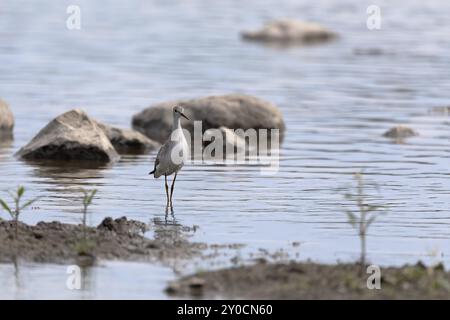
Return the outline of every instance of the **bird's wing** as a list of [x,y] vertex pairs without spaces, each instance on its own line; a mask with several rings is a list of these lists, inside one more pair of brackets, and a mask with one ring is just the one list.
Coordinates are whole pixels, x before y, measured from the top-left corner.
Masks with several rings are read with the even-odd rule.
[[159,164],[159,160],[160,159],[156,158],[154,164],[154,170],[151,172],[149,173],[151,174],[155,173],[157,165]]
[[170,142],[170,140],[168,141],[162,145],[158,152],[157,156],[155,160],[154,166],[154,170],[155,172],[158,165],[161,161],[161,160],[170,149],[171,140]]
[[159,150],[154,163],[154,168],[153,172],[155,172],[157,167],[160,162],[160,158],[162,153],[162,149],[163,149],[165,145],[162,145],[160,149]]

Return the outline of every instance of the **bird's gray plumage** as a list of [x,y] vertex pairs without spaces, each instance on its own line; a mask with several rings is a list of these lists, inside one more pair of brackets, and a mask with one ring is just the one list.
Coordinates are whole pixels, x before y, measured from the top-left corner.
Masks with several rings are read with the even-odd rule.
[[[182,145],[186,141],[173,141],[169,140],[163,144],[158,152],[154,165],[154,169],[151,174],[154,174],[155,179],[161,177],[159,176],[165,175],[169,176],[177,172],[183,167],[185,159],[187,155],[187,149]],[[177,156],[176,152],[179,152]],[[187,148],[187,142],[186,145]]]
[[[178,171],[183,167],[184,163],[188,160],[189,154],[189,148],[181,126],[180,116],[190,120],[184,113],[184,109],[180,106],[173,107],[173,122],[172,133],[169,139],[163,144],[158,152],[154,165],[154,170],[149,173],[154,175],[154,179],[164,175],[165,177],[165,186],[167,198],[167,207],[172,207],[172,198],[174,186]],[[167,181],[167,177],[175,173],[172,183],[170,194],[169,193]]]

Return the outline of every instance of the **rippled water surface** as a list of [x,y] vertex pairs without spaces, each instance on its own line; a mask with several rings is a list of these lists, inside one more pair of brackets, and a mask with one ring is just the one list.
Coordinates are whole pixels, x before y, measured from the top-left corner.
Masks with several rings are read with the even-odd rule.
[[[31,224],[41,220],[56,220],[79,223],[80,198],[76,190],[81,186],[99,189],[98,196],[92,208],[91,223],[96,224],[105,216],[124,216],[149,222],[156,218],[164,218],[165,194],[162,181],[147,176],[156,154],[122,157],[121,162],[96,170],[30,165],[17,160],[12,155],[56,115],[75,107],[81,107],[98,120],[129,128],[132,115],[153,103],[168,100],[234,92],[254,95],[277,104],[284,115],[287,129],[282,147],[279,172],[274,176],[262,176],[258,167],[199,165],[185,167],[179,176],[175,193],[175,217],[181,225],[200,226],[191,240],[212,243],[244,243],[246,253],[260,249],[276,250],[300,241],[299,258],[327,262],[357,259],[359,245],[355,232],[346,222],[344,195],[354,183],[352,173],[363,169],[367,179],[379,186],[367,188],[367,201],[388,206],[388,212],[371,227],[368,246],[370,260],[384,265],[395,265],[420,260],[449,262],[450,218],[450,119],[448,115],[430,112],[431,108],[450,104],[450,45],[448,41],[450,2],[444,0],[378,1],[382,11],[382,30],[371,31],[366,28],[366,3],[357,0],[279,1],[155,1],[97,2],[81,0],[82,26],[81,31],[68,31],[65,26],[67,1],[8,1],[0,3],[0,97],[9,103],[16,117],[15,140],[0,145],[0,192],[19,184],[27,185],[29,196],[43,196],[38,208],[24,213],[22,218]],[[240,30],[257,27],[267,20],[286,16],[320,22],[340,34],[340,38],[332,43],[310,47],[280,49],[242,42],[239,37]],[[134,271],[152,267],[123,264],[98,269],[97,286],[103,288],[111,272],[120,269],[115,276],[129,288]],[[383,132],[397,124],[406,124],[421,134],[399,145],[381,136]],[[167,271],[161,268],[158,280],[147,280],[160,285],[143,288],[139,297],[158,297]],[[49,279],[58,266],[24,266],[29,277],[41,272]],[[0,267],[0,280],[9,281],[12,266],[5,265]],[[25,298],[36,296],[30,283],[26,290]],[[49,288],[43,296],[51,296],[55,289]],[[110,297],[101,290],[95,297]]]

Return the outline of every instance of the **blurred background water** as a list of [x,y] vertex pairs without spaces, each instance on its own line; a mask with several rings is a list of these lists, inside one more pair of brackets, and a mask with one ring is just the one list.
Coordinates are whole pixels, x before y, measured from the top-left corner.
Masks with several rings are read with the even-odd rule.
[[[271,177],[260,175],[260,168],[206,165],[186,166],[179,176],[175,193],[175,216],[179,224],[200,226],[191,239],[209,243],[244,243],[243,254],[261,249],[276,250],[300,241],[297,258],[331,263],[358,259],[359,244],[355,232],[346,222],[344,195],[354,183],[352,173],[363,169],[368,179],[380,187],[367,189],[367,201],[388,206],[388,214],[381,217],[369,230],[368,247],[370,261],[385,265],[396,265],[419,260],[449,263],[450,217],[450,129],[450,117],[430,111],[433,107],[449,105],[450,80],[449,2],[444,0],[418,1],[378,0],[382,18],[381,30],[371,31],[366,28],[366,9],[372,2],[349,0],[300,1],[296,0],[150,1],[18,1],[7,0],[0,2],[0,97],[8,102],[16,118],[15,141],[0,146],[0,193],[21,184],[27,186],[27,196],[44,196],[37,208],[23,213],[23,221],[30,223],[55,220],[73,223],[80,222],[81,199],[77,189],[81,186],[100,190],[91,211],[91,223],[96,224],[106,216],[123,216],[148,222],[156,218],[164,219],[165,193],[162,180],[154,180],[147,175],[153,164],[155,153],[139,156],[124,156],[117,164],[96,170],[31,165],[17,160],[12,155],[54,117],[74,107],[81,107],[99,121],[130,128],[132,115],[154,103],[167,100],[237,92],[258,96],[277,104],[284,115],[287,129],[282,147],[279,174]],[[321,23],[341,35],[337,41],[317,46],[278,49],[241,41],[239,31],[260,27],[267,20],[288,17]],[[399,145],[381,136],[384,131],[401,122],[417,130],[421,134]],[[96,269],[105,277],[118,268],[115,279],[125,287],[130,286],[133,271],[152,267],[136,267],[135,263]],[[140,297],[158,297],[168,276],[162,267],[158,280],[147,279],[149,285]],[[66,8],[73,3],[81,7],[81,30],[68,30]],[[24,273],[42,272],[41,282],[50,283],[57,266],[24,265]],[[13,266],[3,265],[0,269],[0,280],[8,281]],[[36,293],[30,284],[18,297],[33,297]],[[42,297],[54,295],[56,286],[40,292]],[[90,297],[109,297],[110,288]],[[12,284],[4,297],[13,298],[15,289]]]

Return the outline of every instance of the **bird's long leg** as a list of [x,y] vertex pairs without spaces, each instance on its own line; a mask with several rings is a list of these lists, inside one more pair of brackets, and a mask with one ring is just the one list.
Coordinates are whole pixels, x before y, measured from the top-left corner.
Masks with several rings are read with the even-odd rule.
[[165,175],[165,187],[167,200],[167,204],[166,207],[169,207],[169,192],[167,179],[167,175]]
[[173,207],[172,199],[174,188],[174,187],[177,175],[177,172],[175,172],[174,178],[172,182],[170,196],[170,205],[172,209]]

